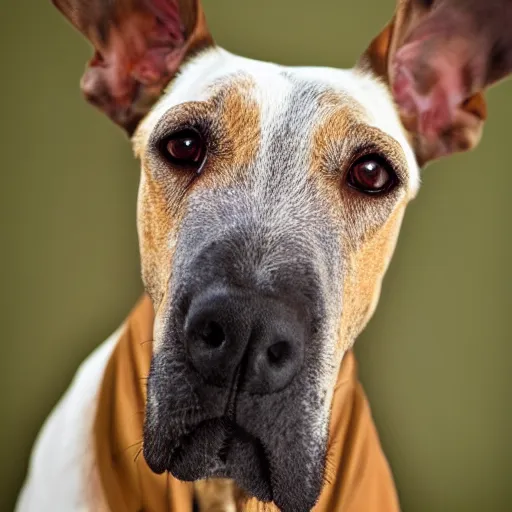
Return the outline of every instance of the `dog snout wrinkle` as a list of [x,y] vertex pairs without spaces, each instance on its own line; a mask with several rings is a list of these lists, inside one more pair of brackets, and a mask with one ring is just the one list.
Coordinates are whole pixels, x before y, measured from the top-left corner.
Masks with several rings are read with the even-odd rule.
[[308,321],[300,307],[289,304],[284,300],[259,294],[255,291],[236,287],[217,287],[213,286],[193,297],[184,323],[184,337],[188,355],[193,366],[208,383],[224,387],[231,386],[236,373],[240,371],[238,389],[242,391],[259,394],[268,394],[284,389],[301,369],[304,357],[304,350]]

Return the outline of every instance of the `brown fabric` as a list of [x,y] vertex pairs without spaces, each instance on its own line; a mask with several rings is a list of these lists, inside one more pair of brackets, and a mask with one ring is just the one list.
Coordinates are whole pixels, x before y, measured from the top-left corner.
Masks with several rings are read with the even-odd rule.
[[[96,456],[101,483],[108,505],[113,512],[191,512],[193,508],[193,484],[180,482],[169,475],[155,475],[147,466],[141,452],[145,397],[145,386],[151,358],[154,315],[150,301],[145,295],[130,315],[125,328],[107,366],[101,387],[94,429]],[[368,403],[357,377],[356,364],[353,353],[349,352],[344,359],[334,394],[331,417],[326,483],[314,512],[395,512],[400,510],[391,472],[381,448]],[[276,508],[251,500],[243,508],[244,512],[268,511]]]
[[101,387],[94,427],[96,455],[101,484],[108,504],[112,512],[192,512],[193,494],[192,484],[182,483],[168,475],[156,475],[148,467],[142,454],[143,424],[146,395],[146,379],[151,361],[154,312],[150,300],[146,295],[130,314],[123,332],[107,366]]

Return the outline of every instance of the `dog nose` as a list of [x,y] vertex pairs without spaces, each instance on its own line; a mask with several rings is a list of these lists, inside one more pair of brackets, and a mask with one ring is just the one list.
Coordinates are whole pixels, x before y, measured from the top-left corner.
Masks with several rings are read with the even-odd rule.
[[303,364],[305,342],[308,330],[307,314],[299,307],[278,298],[263,296],[247,289],[233,288],[213,288],[199,294],[191,300],[184,327],[185,343],[192,365],[210,383],[222,386],[233,386],[233,380],[237,377],[239,389],[255,393],[265,394],[274,392],[285,388],[299,371]]

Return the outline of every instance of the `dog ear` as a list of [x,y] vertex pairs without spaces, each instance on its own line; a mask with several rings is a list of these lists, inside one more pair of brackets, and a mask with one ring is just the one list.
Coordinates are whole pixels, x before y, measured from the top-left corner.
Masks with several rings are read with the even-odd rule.
[[207,27],[200,0],[52,0],[57,7],[94,46],[95,52],[81,81],[81,88],[87,100],[103,111],[116,123],[132,134],[140,121],[147,113],[178,70],[184,60],[205,47],[214,45]]
[[[507,13],[512,16],[511,1],[485,3],[487,0],[398,0],[394,18],[372,42],[359,63],[363,69],[369,69],[384,80],[388,86],[398,108],[402,122],[411,139],[419,165],[448,154],[473,148],[479,141],[486,116],[486,104],[483,94],[484,88],[512,72],[512,38],[502,35],[510,31],[500,19],[502,9],[508,9]],[[502,23],[501,35],[496,33]]]

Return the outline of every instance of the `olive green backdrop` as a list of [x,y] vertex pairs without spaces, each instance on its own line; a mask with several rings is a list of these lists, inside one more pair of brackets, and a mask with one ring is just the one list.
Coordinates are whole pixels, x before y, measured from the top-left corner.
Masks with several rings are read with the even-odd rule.
[[[91,50],[46,0],[0,0],[0,73],[1,257],[2,287],[0,369],[0,512],[11,510],[25,471],[30,447],[42,422],[68,384],[81,360],[121,322],[141,292],[135,219],[138,167],[121,132],[82,101],[77,84]],[[405,512],[503,512],[512,510],[512,351],[510,328],[512,295],[511,164],[512,82],[499,86],[489,94],[490,117],[482,145],[472,154],[459,156],[427,168],[419,197],[410,205],[394,260],[388,273],[376,315],[357,345],[361,372],[396,480]],[[203,0],[211,28],[221,46],[246,56],[289,64],[351,66],[370,39],[392,15],[394,0],[258,0]]]

